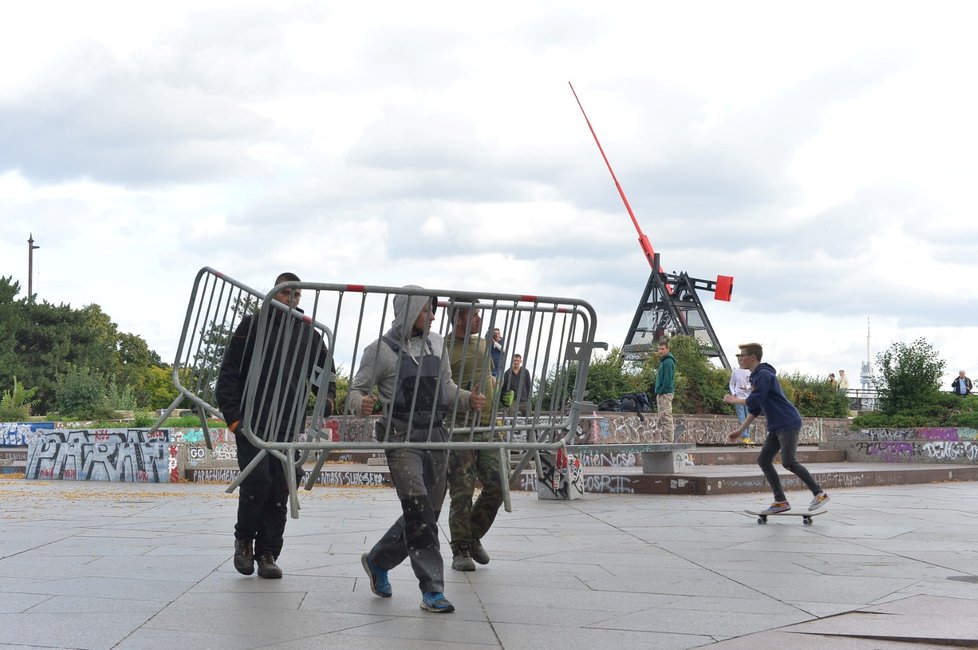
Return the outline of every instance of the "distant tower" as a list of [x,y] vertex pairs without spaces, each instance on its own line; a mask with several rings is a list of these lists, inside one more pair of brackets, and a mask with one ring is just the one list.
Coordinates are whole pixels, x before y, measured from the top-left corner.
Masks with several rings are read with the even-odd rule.
[[873,388],[873,378],[870,348],[870,317],[867,317],[867,352],[866,361],[862,363],[860,379],[861,381],[861,388],[864,390],[869,390]]

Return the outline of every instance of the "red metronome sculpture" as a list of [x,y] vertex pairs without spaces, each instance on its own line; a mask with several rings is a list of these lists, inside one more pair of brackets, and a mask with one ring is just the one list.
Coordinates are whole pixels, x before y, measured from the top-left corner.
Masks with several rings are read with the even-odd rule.
[[639,244],[652,270],[622,349],[626,359],[638,360],[654,349],[655,343],[677,333],[694,337],[707,357],[718,358],[723,367],[729,369],[730,365],[697,293],[697,289],[709,290],[717,300],[730,301],[733,288],[733,276],[718,275],[715,281],[692,278],[685,273],[665,273],[660,264],[659,257],[641,228],[572,84],[568,82],[577,102],[639,237]]

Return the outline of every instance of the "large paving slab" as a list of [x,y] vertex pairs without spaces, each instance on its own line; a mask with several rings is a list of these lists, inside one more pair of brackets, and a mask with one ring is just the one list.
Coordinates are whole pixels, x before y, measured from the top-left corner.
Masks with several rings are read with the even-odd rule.
[[[704,496],[590,495],[572,502],[542,501],[528,493],[513,493],[513,513],[502,512],[484,542],[493,560],[473,573],[446,572],[446,593],[458,608],[453,615],[433,615],[420,610],[417,582],[407,564],[392,570],[393,599],[372,596],[358,560],[399,514],[399,502],[390,488],[318,488],[301,494],[300,518],[289,521],[281,563],[286,577],[276,582],[238,575],[230,564],[236,496],[225,494],[221,485],[186,483],[164,485],[0,480],[0,648],[372,648],[698,648],[840,648],[957,647],[978,643],[978,484],[966,483],[835,489],[826,513],[805,527],[799,518],[780,518],[762,526],[742,510],[766,505],[762,494]],[[808,502],[804,492],[792,492],[794,503]]]

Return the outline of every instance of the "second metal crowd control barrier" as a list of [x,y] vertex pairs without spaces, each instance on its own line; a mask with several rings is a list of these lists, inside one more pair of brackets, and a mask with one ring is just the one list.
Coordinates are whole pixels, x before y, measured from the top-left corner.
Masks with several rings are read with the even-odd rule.
[[[575,437],[581,413],[595,410],[584,399],[588,368],[593,349],[606,346],[595,342],[596,317],[591,305],[576,299],[449,290],[301,282],[287,282],[274,287],[261,301],[253,320],[254,348],[247,375],[244,417],[237,431],[261,450],[253,462],[243,469],[227,491],[232,492],[266,454],[286,465],[292,517],[298,516],[297,471],[313,451],[319,454],[303,485],[310,490],[319,476],[329,452],[340,450],[386,450],[398,448],[461,449],[491,450],[501,456],[505,508],[511,510],[509,487],[542,451],[558,452]],[[394,319],[394,302],[397,295],[423,299],[436,307],[431,332],[444,341],[439,363],[448,365],[454,357],[461,365],[454,380],[485,393],[491,385],[493,398],[479,417],[454,400],[438,408],[452,434],[445,440],[433,438],[439,418],[428,419],[426,431],[408,438],[392,433],[421,411],[433,411],[417,378],[408,413],[394,414],[390,404],[384,404],[378,415],[366,417],[344,413],[344,397],[363,361],[365,348],[387,335]],[[198,331],[221,332],[226,343],[242,315],[230,308],[203,317],[216,321],[219,313],[227,314],[227,322],[211,322],[205,329],[190,313],[201,310],[201,280],[212,294],[225,295],[227,290],[248,291],[249,301],[256,292],[206,267],[198,276],[180,344],[200,338]],[[518,354],[533,380],[529,399],[508,404],[500,398],[501,382]],[[213,415],[217,411],[212,388],[216,377],[180,390]],[[282,290],[301,290],[300,313],[271,298]],[[489,357],[490,332],[499,328],[504,342],[496,368]],[[466,320],[466,331],[457,337],[453,330],[454,314],[472,310],[482,317]],[[327,386],[332,378],[339,385],[336,413],[331,414]],[[174,381],[201,373],[186,356],[188,367],[174,371]],[[444,395],[444,375],[439,371],[429,394]],[[207,349],[196,357],[212,367],[216,350]],[[517,467],[510,469],[509,451],[521,454]],[[540,481],[541,462],[534,464]]]

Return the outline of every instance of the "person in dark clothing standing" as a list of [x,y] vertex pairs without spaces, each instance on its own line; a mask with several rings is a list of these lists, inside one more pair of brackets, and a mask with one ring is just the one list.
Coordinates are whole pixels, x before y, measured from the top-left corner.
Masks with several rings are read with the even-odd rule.
[[[289,441],[303,429],[309,387],[317,392],[325,374],[325,364],[328,353],[321,336],[307,320],[297,317],[301,289],[287,289],[273,295],[281,305],[275,308],[269,318],[264,338],[263,365],[259,376],[255,381],[255,402],[249,428],[254,435],[267,441]],[[259,577],[270,579],[282,578],[282,572],[276,562],[281,552],[287,518],[288,484],[282,462],[266,454],[240,485],[235,533],[234,567],[243,575],[253,575],[256,561]],[[261,451],[242,433],[242,420],[246,411],[245,385],[255,348],[258,323],[253,315],[243,317],[225,351],[216,386],[217,401],[228,427],[235,435],[239,469],[244,470]],[[332,414],[336,392],[335,380],[328,381],[325,417]],[[300,281],[294,273],[282,273],[276,280],[276,284]],[[335,369],[331,366],[328,377],[335,377]]]
[[527,415],[529,411],[529,403],[532,397],[532,376],[523,366],[523,360],[521,354],[514,354],[511,368],[504,373],[500,392],[502,396],[504,406],[510,406],[512,415]]
[[964,370],[960,370],[958,376],[951,382],[952,392],[960,397],[964,397],[971,394],[973,386],[972,380],[966,376],[966,372]]
[[724,396],[724,401],[730,404],[746,403],[749,412],[747,417],[735,430],[728,434],[728,440],[734,442],[757,416],[765,414],[768,432],[757,461],[774,493],[774,502],[762,513],[773,514],[791,509],[777,472],[773,465],[773,459],[780,450],[783,466],[800,478],[814,495],[808,509],[812,511],[822,507],[830,498],[804,466],[795,459],[802,421],[800,414],[795,406],[786,398],[777,378],[775,369],[769,364],[761,362],[763,351],[759,343],[740,344],[740,354],[736,354],[740,367],[750,371],[751,394],[744,400],[729,394]]

